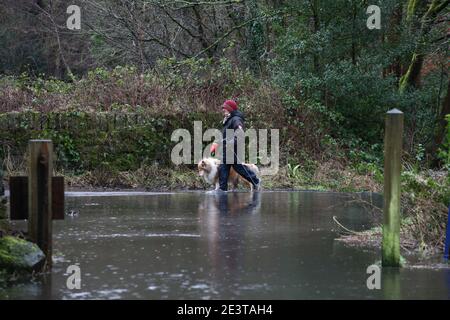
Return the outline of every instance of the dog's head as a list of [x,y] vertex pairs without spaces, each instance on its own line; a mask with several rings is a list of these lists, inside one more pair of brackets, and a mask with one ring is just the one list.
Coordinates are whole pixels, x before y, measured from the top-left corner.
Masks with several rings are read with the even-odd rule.
[[202,176],[206,173],[210,171],[209,169],[210,167],[208,163],[205,159],[202,159],[198,164],[198,170],[199,176]]

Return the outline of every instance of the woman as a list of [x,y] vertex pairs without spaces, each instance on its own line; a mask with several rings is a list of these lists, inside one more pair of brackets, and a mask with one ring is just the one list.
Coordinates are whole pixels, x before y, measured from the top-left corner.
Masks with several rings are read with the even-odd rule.
[[[246,180],[253,184],[255,190],[260,190],[260,181],[254,172],[246,168],[241,160],[237,158],[237,140],[236,136],[229,138],[234,145],[234,160],[232,164],[226,163],[226,155],[227,131],[228,129],[237,130],[244,130],[244,116],[238,109],[237,103],[232,100],[226,100],[222,106],[222,112],[224,116],[222,133],[223,141],[223,159],[222,163],[219,167],[219,179],[220,191],[227,191],[229,174],[231,167]],[[217,150],[218,144],[214,143],[211,148],[211,153],[213,153]]]

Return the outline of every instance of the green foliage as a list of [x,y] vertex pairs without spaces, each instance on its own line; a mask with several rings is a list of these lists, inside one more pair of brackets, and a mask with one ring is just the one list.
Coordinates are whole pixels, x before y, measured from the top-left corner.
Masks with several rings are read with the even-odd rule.
[[[438,154],[439,158],[443,161],[444,166],[448,173],[449,171],[450,173],[450,114],[446,115],[447,124],[445,133],[446,132],[443,144],[442,145],[439,149]],[[450,183],[450,176],[449,178],[449,185]]]
[[264,54],[265,45],[266,41],[266,35],[264,29],[262,18],[256,18],[261,15],[261,8],[259,8],[258,1],[252,0],[253,1],[248,1],[247,6],[249,10],[250,18],[254,19],[247,28],[246,43],[241,53],[242,56],[245,62],[249,67],[256,75],[261,73],[262,60],[261,59]]
[[[369,30],[365,25],[367,17],[365,10],[368,5],[363,2],[333,1],[312,2],[304,1],[289,2],[286,6],[290,16],[289,23],[283,28],[274,20],[273,24],[279,34],[274,48],[275,54],[269,63],[272,79],[292,96],[308,105],[313,107],[321,119],[320,123],[336,138],[351,140],[357,137],[370,144],[381,144],[383,137],[384,115],[387,110],[397,108],[403,111],[406,116],[405,126],[413,137],[414,145],[405,144],[405,148],[412,158],[425,158],[418,145],[426,146],[433,137],[437,114],[434,105],[439,99],[440,76],[437,71],[428,72],[422,80],[423,84],[420,88],[408,89],[400,93],[398,89],[398,75],[391,71],[395,60],[400,65],[409,63],[409,57],[415,49],[418,39],[418,31],[402,24],[395,25],[395,18],[400,4],[396,1],[385,0],[380,3],[384,19],[382,23],[385,34],[383,43],[379,43],[380,33],[375,30]],[[431,44],[425,49],[431,52],[433,47],[439,48],[437,44]],[[428,37],[420,41],[429,41]]]
[[424,199],[433,200],[439,203],[447,205],[450,203],[450,185],[448,182],[448,176],[442,175],[438,179],[427,172],[421,171],[418,167],[410,166],[405,166],[401,176],[402,184],[402,189],[412,200],[419,199]]
[[316,163],[310,159],[308,159],[299,164],[293,165],[295,164],[288,163],[287,167],[286,167],[288,179],[292,182],[294,187],[301,188],[305,188],[308,186],[313,186],[314,184],[315,190],[319,182],[313,180],[314,173],[316,169]]
[[81,164],[82,162],[80,153],[77,149],[77,144],[74,139],[69,133],[65,132],[61,133],[56,131],[43,131],[39,138],[47,139],[51,139],[55,146],[55,150],[59,164],[64,167],[70,170],[78,170],[82,169]]
[[288,164],[288,174],[289,178],[294,179],[299,179],[302,177],[300,169],[301,165],[300,164],[293,166],[295,165]]
[[[52,139],[56,157],[56,169],[78,173],[88,170],[92,170],[99,166],[109,167],[118,171],[135,170],[144,164],[151,164],[155,162],[163,164],[170,164],[170,152],[174,144],[170,139],[173,129],[186,128],[192,132],[194,120],[204,119],[204,126],[213,126],[212,117],[195,113],[189,117],[169,116],[162,118],[143,113],[123,116],[115,113],[92,113],[78,111],[49,113],[42,117],[38,114],[33,112],[25,112],[18,114],[3,114],[0,118],[0,127],[4,128],[9,122],[12,128],[3,135],[0,157],[16,156],[23,157],[27,150],[28,140],[33,139]],[[36,127],[36,120],[44,120],[44,128]],[[5,148],[9,145],[13,148]]]
[[375,144],[369,144],[360,138],[352,138],[351,140],[345,141],[349,151],[348,154],[348,158],[351,162],[356,163],[361,162],[372,163],[376,165],[381,167],[383,164],[383,146],[381,143]]

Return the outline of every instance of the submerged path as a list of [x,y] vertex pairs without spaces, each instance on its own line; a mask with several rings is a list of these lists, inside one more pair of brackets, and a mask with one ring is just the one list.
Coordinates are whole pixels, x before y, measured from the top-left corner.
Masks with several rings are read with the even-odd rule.
[[[54,269],[52,274],[8,288],[0,289],[0,297],[5,298],[103,299],[125,298],[136,299],[329,299],[337,298],[358,299],[370,298],[421,299],[429,298],[446,299],[450,297],[450,270],[404,269],[398,272],[383,272],[382,290],[369,290],[366,285],[368,267],[381,259],[378,250],[347,247],[334,240],[338,235],[332,216],[336,216],[342,224],[353,230],[363,230],[371,227],[370,215],[360,206],[345,203],[351,199],[348,194],[313,192],[263,192],[259,193],[237,192],[224,195],[212,195],[201,192],[169,193],[131,192],[67,192],[66,197],[66,209],[74,214],[54,223]],[[74,264],[81,268],[81,290],[67,289],[67,267]]]

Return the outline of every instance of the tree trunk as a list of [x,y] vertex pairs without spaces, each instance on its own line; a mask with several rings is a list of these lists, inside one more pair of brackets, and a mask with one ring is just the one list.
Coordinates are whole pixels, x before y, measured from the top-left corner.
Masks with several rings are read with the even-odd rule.
[[202,46],[206,51],[205,53],[206,53],[209,58],[213,58],[213,49],[215,48],[209,48],[210,44],[208,42],[206,38],[205,30],[204,30],[202,18],[197,6],[193,6],[192,8],[195,16],[196,18],[197,26],[197,30],[200,37],[199,39]]
[[[316,0],[312,0],[310,4],[311,4],[312,18],[313,28],[313,32],[315,33],[319,32],[320,28],[320,22],[318,14],[317,2]],[[319,58],[317,54],[313,54],[313,64],[315,73],[318,74],[320,70],[320,65]]]
[[355,33],[356,25],[355,27],[357,15],[357,9],[355,4],[354,3],[352,10],[352,33],[351,50],[351,54],[352,64],[355,65],[356,65],[356,50]]
[[435,137],[429,149],[428,148],[428,153],[434,157],[432,165],[436,168],[438,166],[440,161],[436,156],[437,151],[444,141],[444,138],[446,134],[447,121],[446,120],[446,115],[450,114],[450,79],[448,82],[446,96],[442,104],[441,112],[440,113],[436,131]]
[[447,123],[446,118],[445,120],[446,115],[450,114],[450,81],[448,81],[447,90],[446,96],[443,102],[442,108],[440,113],[437,138],[436,141],[438,145],[443,143],[444,136],[445,134],[445,130]]
[[[417,87],[420,83],[420,75],[424,57],[423,50],[424,52],[424,37],[430,32],[434,20],[439,13],[446,8],[450,1],[450,0],[441,1],[437,0],[433,0],[425,13],[420,20],[419,40],[413,54],[406,73],[401,78],[399,84],[399,90],[402,94],[409,86]],[[416,0],[410,0],[408,5],[407,14],[407,20],[409,23],[416,13],[419,7]]]
[[423,63],[424,56],[423,54],[419,54],[415,52],[412,58],[406,73],[401,78],[399,84],[399,90],[402,94],[408,87],[412,86],[416,88],[420,87],[420,75]]
[[[394,11],[390,19],[389,28],[387,32],[386,40],[390,45],[397,46],[399,42],[401,35],[400,28],[402,21],[402,12],[403,8],[402,4],[398,4],[397,8]],[[383,70],[383,76],[387,76],[393,73],[398,80],[402,75],[401,60],[400,56],[396,56],[393,62],[388,67]]]

